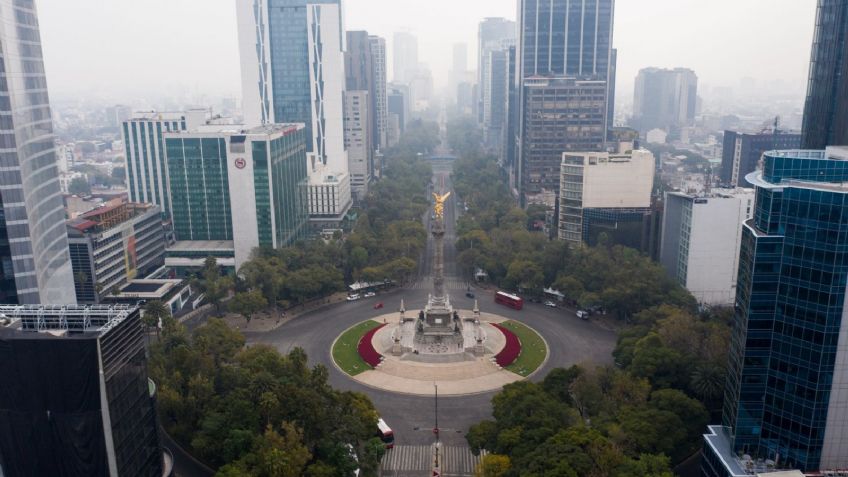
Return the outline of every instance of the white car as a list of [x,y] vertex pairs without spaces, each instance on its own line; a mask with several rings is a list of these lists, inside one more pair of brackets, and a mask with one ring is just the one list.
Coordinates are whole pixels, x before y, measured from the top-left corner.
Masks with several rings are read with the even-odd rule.
[[357,300],[361,298],[359,294],[352,294],[347,296],[347,301],[353,301]]
[[556,308],[557,307],[556,303],[555,303],[551,301],[547,301],[543,303],[545,304],[544,305],[548,307]]
[[376,296],[376,293],[372,292],[366,292],[364,295],[365,298],[373,297]]

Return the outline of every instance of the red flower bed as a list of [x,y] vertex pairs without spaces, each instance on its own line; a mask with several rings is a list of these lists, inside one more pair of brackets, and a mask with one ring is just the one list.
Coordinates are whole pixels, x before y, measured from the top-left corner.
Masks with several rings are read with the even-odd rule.
[[519,355],[521,351],[521,343],[517,336],[510,330],[498,324],[491,324],[502,332],[506,339],[506,343],[503,349],[495,356],[496,362],[500,367],[505,367],[513,363]]
[[368,331],[360,340],[358,344],[358,352],[362,359],[368,364],[373,367],[379,365],[382,359],[382,355],[375,350],[372,343],[372,339],[375,333],[382,328],[386,324],[380,324],[380,325]]

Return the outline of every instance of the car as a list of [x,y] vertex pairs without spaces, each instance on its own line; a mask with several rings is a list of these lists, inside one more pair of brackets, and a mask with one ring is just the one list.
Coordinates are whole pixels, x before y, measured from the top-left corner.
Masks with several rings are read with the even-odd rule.
[[350,294],[352,295],[348,295],[346,299],[348,301],[353,301],[357,300],[361,298],[359,294]]
[[545,306],[555,308],[557,307],[556,303],[555,303],[551,301],[545,301],[544,304]]
[[383,302],[379,302],[375,304],[374,304],[373,308],[376,309],[382,309],[384,306]]
[[367,298],[376,296],[376,293],[370,291],[363,294],[365,295],[363,296]]
[[576,312],[576,316],[584,320],[588,320],[589,318],[589,312],[585,310],[579,310]]
[[475,298],[475,294],[471,292],[466,292],[465,296],[472,299]]

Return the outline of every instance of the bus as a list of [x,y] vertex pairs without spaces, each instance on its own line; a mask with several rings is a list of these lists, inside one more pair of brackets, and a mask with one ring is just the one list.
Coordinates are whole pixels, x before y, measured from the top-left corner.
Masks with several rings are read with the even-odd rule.
[[495,302],[515,309],[520,311],[523,307],[523,299],[516,295],[501,291],[497,291],[495,294],[494,299]]
[[387,449],[390,449],[394,447],[394,437],[392,429],[388,426],[382,418],[379,418],[377,424],[378,430],[377,435],[382,441]]

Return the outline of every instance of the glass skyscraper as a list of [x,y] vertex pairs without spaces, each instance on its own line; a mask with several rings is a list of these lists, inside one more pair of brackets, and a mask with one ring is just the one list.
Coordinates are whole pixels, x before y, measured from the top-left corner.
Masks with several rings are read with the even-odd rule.
[[738,475],[728,467],[740,467],[736,452],[775,462],[778,468],[797,468],[804,472],[848,467],[848,308],[845,303],[848,280],[848,184],[848,147],[819,150],[797,150],[765,152],[763,170],[749,174],[746,179],[757,188],[753,218],[745,221],[742,234],[733,331],[723,414],[723,426],[713,426],[705,444],[704,476]]
[[0,83],[0,189],[3,195],[0,210],[0,302],[28,304],[76,304],[62,199],[58,179],[57,160],[36,8],[34,0],[0,0],[0,20],[5,25],[0,31],[0,72],[2,76]]
[[827,146],[838,145],[848,145],[848,44],[848,0],[818,0],[815,30],[810,62],[809,77],[802,131],[802,147],[809,149],[821,149]]

